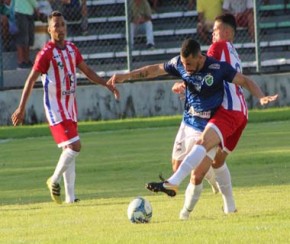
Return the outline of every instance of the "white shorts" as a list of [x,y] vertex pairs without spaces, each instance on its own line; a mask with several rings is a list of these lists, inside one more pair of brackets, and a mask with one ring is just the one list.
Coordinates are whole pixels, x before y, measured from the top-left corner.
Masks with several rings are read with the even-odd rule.
[[190,151],[195,143],[197,139],[199,139],[202,132],[195,129],[187,125],[182,121],[177,134],[175,140],[173,147],[172,155],[172,159],[182,161],[185,157]]

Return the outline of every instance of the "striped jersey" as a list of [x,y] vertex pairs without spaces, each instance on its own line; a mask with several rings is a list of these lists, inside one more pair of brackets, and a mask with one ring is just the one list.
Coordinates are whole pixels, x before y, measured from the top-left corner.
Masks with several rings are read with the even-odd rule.
[[[208,50],[207,55],[213,57],[218,60],[225,61],[230,64],[239,72],[243,71],[242,70],[241,62],[239,56],[232,43],[224,41],[220,41],[212,44]],[[232,83],[224,82],[224,97],[222,105],[226,110],[232,110],[244,112],[245,116],[248,116],[248,111],[247,106],[243,92],[242,87]]]
[[213,58],[207,56],[204,65],[198,72],[191,74],[187,73],[181,61],[180,56],[178,56],[164,64],[164,70],[170,74],[182,78],[186,85],[183,121],[188,125],[200,131],[203,131],[208,121],[220,106],[223,100],[224,94],[224,80],[232,81],[237,72],[231,65],[225,62],[220,62]]
[[77,122],[77,114],[76,91],[77,83],[76,68],[83,60],[83,59],[77,47],[73,43],[66,41],[64,50],[57,48],[53,42],[49,41],[37,55],[33,69],[41,73],[41,78],[44,91],[44,95],[43,99],[46,116],[49,124],[51,125],[55,125],[65,120],[72,120]]

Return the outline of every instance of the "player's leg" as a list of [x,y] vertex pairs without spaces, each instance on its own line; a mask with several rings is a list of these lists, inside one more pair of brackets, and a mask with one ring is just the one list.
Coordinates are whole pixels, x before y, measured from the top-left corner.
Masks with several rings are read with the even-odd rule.
[[72,161],[69,167],[64,171],[63,176],[65,191],[65,202],[68,203],[74,203],[76,199],[75,194],[75,181],[76,177],[75,168],[75,161],[76,160]]
[[231,177],[229,170],[225,161],[228,154],[233,151],[237,144],[247,123],[247,118],[242,113],[238,113],[235,120],[237,125],[237,127],[233,133],[229,136],[228,136],[224,142],[224,150],[219,149],[213,162],[213,167],[216,175],[216,179],[221,193],[223,198],[224,205],[223,207],[225,213],[231,213],[236,211],[236,208],[232,190],[232,186]]
[[223,199],[223,209],[225,213],[229,213],[237,211],[236,210],[236,208],[232,190],[231,176],[229,170],[225,161],[227,154],[226,152],[219,149],[213,162],[213,169],[215,173],[216,177],[216,180]]
[[191,178],[186,190],[185,194],[185,198],[184,205],[181,211],[180,212],[180,219],[184,220],[188,219],[190,214],[193,210],[199,199],[202,191],[203,186],[202,183],[205,176],[211,166],[212,161],[209,157],[205,157],[205,158],[198,166],[193,172],[192,170]]
[[[77,125],[75,122],[68,120],[69,121],[64,121],[59,124],[50,127],[53,136],[58,146],[64,148],[61,154],[54,172],[47,182],[48,186],[50,190],[52,199],[58,203],[61,203],[60,190],[60,184],[61,178],[64,172],[68,170],[66,176],[69,174],[75,174],[74,166],[75,160],[79,153],[81,148],[81,145],[77,130]],[[66,182],[64,186],[72,185],[74,190],[74,177],[66,177],[68,178],[73,180],[73,182]],[[75,197],[73,192],[72,196],[68,196],[68,198]]]
[[206,156],[209,156],[207,151],[211,152],[216,150],[215,146],[219,144],[221,140],[220,135],[214,128],[210,127],[206,127],[201,137],[200,144],[196,144],[192,147],[191,151],[187,154],[176,172],[165,182],[158,183],[154,182],[147,183],[146,186],[147,189],[154,192],[159,192],[159,191],[163,192],[172,197],[176,195],[178,187],[181,183],[190,173],[194,169],[199,165]]

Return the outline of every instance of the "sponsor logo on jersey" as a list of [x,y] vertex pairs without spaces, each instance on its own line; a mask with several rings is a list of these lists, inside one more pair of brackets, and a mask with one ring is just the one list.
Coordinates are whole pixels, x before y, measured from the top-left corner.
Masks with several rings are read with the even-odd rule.
[[198,112],[194,110],[193,106],[191,106],[188,112],[191,116],[194,116],[206,119],[209,119],[211,116],[211,111],[208,111]]

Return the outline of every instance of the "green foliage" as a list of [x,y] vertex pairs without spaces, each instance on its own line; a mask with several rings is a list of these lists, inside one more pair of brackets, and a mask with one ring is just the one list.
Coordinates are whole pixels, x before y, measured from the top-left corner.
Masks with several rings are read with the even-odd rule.
[[[179,221],[178,216],[183,203],[183,195],[188,179],[181,185],[179,194],[174,199],[161,194],[154,194],[144,189],[144,184],[149,181],[158,180],[159,171],[166,177],[171,174],[170,160],[173,141],[180,122],[180,116],[170,117],[116,121],[108,121],[80,123],[80,132],[83,148],[77,160],[77,179],[76,190],[82,202],[71,205],[65,204],[57,205],[50,201],[49,193],[45,184],[46,179],[52,174],[60,153],[56,147],[45,125],[1,128],[0,134],[10,135],[7,131],[18,130],[19,136],[15,134],[0,141],[0,191],[1,195],[0,218],[0,243],[66,243],[70,244],[121,243],[255,243],[289,243],[290,190],[289,165],[290,151],[289,141],[290,135],[290,124],[285,113],[289,113],[288,109],[276,110],[251,111],[249,118],[256,123],[249,123],[235,152],[229,156],[227,162],[232,174],[235,198],[239,213],[228,215],[224,215],[221,209],[222,201],[220,194],[213,195],[208,184],[204,181],[204,191],[198,204],[188,221]],[[150,201],[153,207],[153,218],[150,224],[131,224],[126,215],[127,206],[132,199],[140,194]],[[272,118],[270,122],[257,122],[262,117]],[[284,119],[286,121],[275,121],[274,116]],[[27,131],[31,133],[27,138]]]

